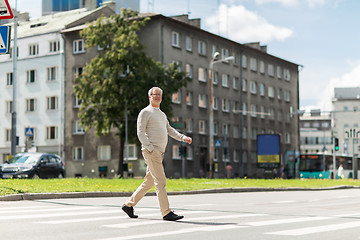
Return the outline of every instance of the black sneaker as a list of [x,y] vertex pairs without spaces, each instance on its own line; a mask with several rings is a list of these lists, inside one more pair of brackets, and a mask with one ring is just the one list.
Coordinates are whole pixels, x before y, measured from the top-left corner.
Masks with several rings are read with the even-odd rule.
[[138,215],[136,215],[135,216],[133,207],[129,207],[124,204],[122,207],[122,210],[131,218],[138,218]]
[[185,217],[183,216],[178,215],[171,211],[171,212],[164,216],[163,219],[163,220],[172,221],[176,221],[181,219]]

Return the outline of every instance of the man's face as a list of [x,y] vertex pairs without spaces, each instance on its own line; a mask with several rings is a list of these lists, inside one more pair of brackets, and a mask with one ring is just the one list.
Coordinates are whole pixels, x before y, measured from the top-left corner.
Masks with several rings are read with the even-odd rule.
[[158,106],[156,107],[160,106],[160,104],[162,100],[162,95],[160,90],[158,89],[153,89],[149,97],[151,105],[154,106]]

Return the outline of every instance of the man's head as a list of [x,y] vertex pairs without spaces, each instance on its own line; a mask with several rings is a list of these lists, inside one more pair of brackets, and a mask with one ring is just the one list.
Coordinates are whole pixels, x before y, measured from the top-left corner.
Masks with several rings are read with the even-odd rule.
[[157,87],[152,87],[148,92],[149,99],[150,103],[151,106],[156,107],[160,107],[160,104],[162,100],[162,96],[163,90],[161,88]]

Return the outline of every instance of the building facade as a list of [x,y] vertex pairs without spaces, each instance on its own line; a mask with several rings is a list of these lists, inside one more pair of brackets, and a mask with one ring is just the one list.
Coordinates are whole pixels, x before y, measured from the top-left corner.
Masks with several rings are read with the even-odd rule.
[[334,88],[334,97],[332,101],[333,109],[334,113],[333,117],[334,119],[334,136],[339,139],[339,153],[342,153],[350,155],[356,154],[360,154],[360,145],[358,141],[360,137],[360,124],[358,119],[360,118],[360,87],[356,87],[352,88]]
[[[262,177],[265,171],[256,167],[256,139],[258,134],[281,134],[281,160],[284,165],[287,151],[299,150],[298,118],[290,116],[290,108],[299,109],[298,92],[298,65],[268,54],[265,47],[258,43],[240,44],[200,29],[200,19],[189,20],[186,15],[172,18],[157,14],[150,14],[151,19],[139,34],[148,55],[166,65],[176,62],[193,80],[172,96],[174,116],[169,121],[177,123],[183,123],[179,130],[193,138],[193,143],[187,146],[185,164],[180,153],[181,143],[170,139],[165,156],[165,166],[168,177],[177,178],[182,176],[183,165],[185,169],[185,177],[205,177],[209,175],[209,78],[209,65],[214,53],[219,52],[222,58],[234,55],[234,61],[215,64],[213,69],[214,95],[214,139],[216,143],[215,152],[214,177],[226,177],[226,165],[232,165],[231,177]],[[106,177],[115,176],[118,158],[118,142],[113,141],[113,135],[97,138],[91,133],[74,134],[68,126],[65,135],[66,141],[65,150],[69,175],[88,176],[105,174],[100,171],[107,168]],[[96,54],[97,49],[88,50],[78,54],[71,53],[74,42],[79,41],[79,27],[64,31],[67,68],[66,101],[74,94],[70,80],[76,70],[70,70],[73,65],[75,69],[84,67],[86,62]],[[146,166],[140,152],[139,141],[128,145],[130,169],[135,176],[143,176]],[[78,121],[76,104],[67,102],[67,126]],[[103,151],[107,154],[105,160],[100,156]]]
[[331,118],[330,114],[326,115],[315,114],[315,117],[313,114],[311,115],[300,116],[300,150],[302,154],[307,153],[316,153],[333,154],[333,145],[331,127]]

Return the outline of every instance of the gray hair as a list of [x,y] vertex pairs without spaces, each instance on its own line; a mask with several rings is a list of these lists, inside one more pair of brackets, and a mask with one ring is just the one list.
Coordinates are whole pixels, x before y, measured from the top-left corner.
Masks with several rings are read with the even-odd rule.
[[161,96],[163,92],[163,90],[159,87],[152,87],[148,92],[148,96],[150,96],[153,90],[158,89],[161,91]]

